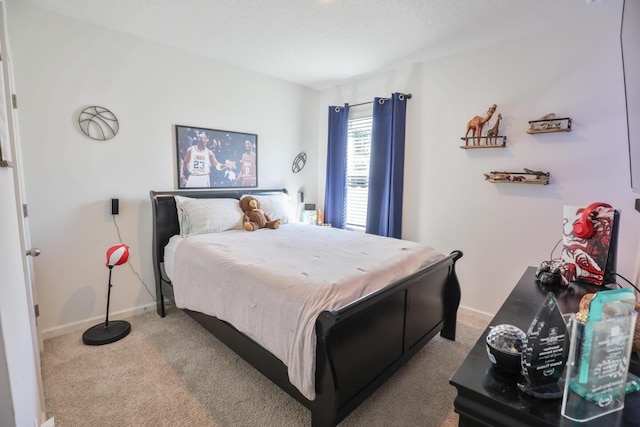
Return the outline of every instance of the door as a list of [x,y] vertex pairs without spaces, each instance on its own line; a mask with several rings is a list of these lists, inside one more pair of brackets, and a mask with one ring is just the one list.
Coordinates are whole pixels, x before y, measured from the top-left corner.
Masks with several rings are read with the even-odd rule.
[[[19,254],[20,262],[8,262],[6,268],[11,270],[6,286],[0,293],[5,300],[4,305],[0,305],[0,318],[7,328],[3,337],[10,377],[12,370],[19,370],[24,378],[22,383],[10,382],[12,395],[27,395],[34,396],[34,402],[13,402],[17,421],[22,416],[29,417],[33,407],[37,412],[37,426],[45,419],[44,395],[41,374],[40,353],[42,341],[36,318],[36,305],[32,255],[40,252],[31,247],[24,194],[21,186],[23,176],[17,127],[17,105],[13,89],[12,73],[7,46],[7,32],[4,1],[0,2],[0,59],[2,66],[0,77],[0,165],[2,185],[0,192],[3,208],[2,217],[6,219],[2,226],[2,251],[8,257],[7,262],[15,253]],[[32,346],[30,347],[22,342],[26,335],[31,336]],[[13,351],[22,353],[22,360],[12,359]],[[16,337],[14,330],[21,330],[21,336]],[[30,354],[24,354],[25,350],[33,353],[33,359]],[[10,330],[8,323],[15,323]],[[12,240],[14,235],[18,237],[17,241]],[[33,420],[29,420],[29,425],[33,425]],[[15,338],[21,338],[19,343]]]

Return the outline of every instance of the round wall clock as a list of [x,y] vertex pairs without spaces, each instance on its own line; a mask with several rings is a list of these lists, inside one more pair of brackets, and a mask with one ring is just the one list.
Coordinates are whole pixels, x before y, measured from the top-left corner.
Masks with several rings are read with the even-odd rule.
[[301,171],[304,167],[306,163],[306,157],[307,159],[306,153],[302,152],[301,151],[294,159],[292,165],[292,171],[293,173],[297,173]]
[[84,109],[80,114],[78,120],[80,128],[84,134],[95,140],[108,140],[114,137],[117,133],[119,129],[119,124],[115,115],[109,110],[103,107],[95,106],[91,106]]

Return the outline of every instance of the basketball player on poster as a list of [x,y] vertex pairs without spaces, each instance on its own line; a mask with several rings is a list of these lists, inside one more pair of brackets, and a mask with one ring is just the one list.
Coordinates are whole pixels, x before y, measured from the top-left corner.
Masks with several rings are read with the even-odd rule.
[[236,180],[236,184],[245,187],[256,187],[256,154],[250,141],[246,140],[244,144],[246,151],[242,155],[240,163],[241,165],[239,174]]
[[210,173],[212,165],[218,170],[231,169],[235,168],[235,162],[228,162],[224,164],[218,162],[214,154],[206,145],[210,141],[203,131],[197,138],[197,144],[190,147],[186,151],[182,165],[181,176],[180,176],[182,186],[188,188],[203,188],[210,187]]

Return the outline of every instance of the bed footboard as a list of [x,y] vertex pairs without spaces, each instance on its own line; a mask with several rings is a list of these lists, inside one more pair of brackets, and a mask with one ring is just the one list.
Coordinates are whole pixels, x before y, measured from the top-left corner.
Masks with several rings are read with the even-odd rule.
[[455,263],[463,254],[459,251],[455,251],[449,256],[411,276],[397,282],[378,292],[336,311],[324,311],[315,322],[318,340],[316,367],[317,397],[312,408],[313,427],[334,426],[349,414],[439,332],[443,337],[455,340],[456,316],[460,298],[460,289],[455,269]]

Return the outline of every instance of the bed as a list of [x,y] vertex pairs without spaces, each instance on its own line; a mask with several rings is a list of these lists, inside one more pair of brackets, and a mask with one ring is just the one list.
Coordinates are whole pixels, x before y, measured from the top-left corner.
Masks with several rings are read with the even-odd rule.
[[[186,313],[277,385],[310,410],[314,427],[334,426],[340,422],[403,365],[432,338],[439,333],[447,339],[455,340],[457,310],[460,299],[460,289],[454,266],[463,253],[455,250],[447,256],[443,255],[419,267],[416,272],[397,278],[349,300],[341,300],[325,309],[317,312],[311,320],[312,348],[312,364],[300,363],[302,374],[312,378],[312,393],[301,387],[296,377],[291,375],[291,368],[296,362],[284,357],[271,344],[268,337],[263,337],[245,329],[241,322],[234,325],[226,321],[226,315],[215,316],[207,313],[207,307],[197,305],[198,298],[192,299],[196,304],[185,303],[183,286],[185,274],[198,269],[195,263],[188,267],[176,260],[191,259],[192,253],[186,256],[189,245],[196,245],[200,239],[184,239],[186,243],[177,250],[181,228],[175,196],[197,199],[238,199],[247,193],[258,197],[270,195],[286,194],[286,190],[264,190],[151,191],[153,223],[153,263],[156,282],[157,312],[161,317],[165,317],[165,298],[174,302]],[[243,230],[215,235],[216,240],[227,234],[233,239],[243,235],[246,240],[269,235],[285,239],[288,234],[301,235],[321,234],[322,227],[289,224],[277,230],[260,230],[250,233]],[[229,248],[220,239],[213,243],[198,243],[207,247],[215,246]],[[328,234],[353,235],[357,233],[338,230],[328,230]],[[263,304],[262,316],[270,317],[269,304]],[[220,268],[221,275],[229,264],[225,261]],[[273,312],[281,312],[280,306],[273,304]],[[295,297],[284,298],[295,306]],[[175,290],[170,276],[180,285]],[[278,282],[295,280],[281,277]]]

